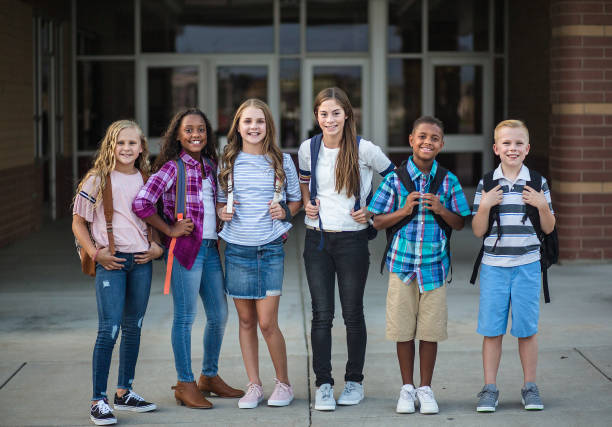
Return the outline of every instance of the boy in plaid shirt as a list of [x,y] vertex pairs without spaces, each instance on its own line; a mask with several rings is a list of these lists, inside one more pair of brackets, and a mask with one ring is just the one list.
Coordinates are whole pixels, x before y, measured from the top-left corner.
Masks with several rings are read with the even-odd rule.
[[[453,229],[460,230],[464,225],[465,216],[470,214],[469,206],[456,176],[450,172],[446,173],[434,195],[428,190],[440,167],[434,159],[444,145],[443,123],[435,117],[423,116],[415,121],[409,139],[414,154],[399,167],[406,167],[416,191],[409,193],[395,171],[388,174],[381,183],[367,209],[374,214],[374,227],[378,229],[388,229],[416,211],[413,219],[396,232],[386,255],[386,264],[390,272],[386,312],[386,338],[397,343],[397,353],[403,384],[396,409],[397,413],[414,413],[415,405],[420,405],[420,412],[424,414],[435,414],[439,411],[431,386],[437,351],[437,342],[447,338],[446,277],[450,269],[449,243],[443,230],[435,219],[435,215]],[[419,339],[420,373],[420,387],[415,389],[413,382],[415,339]]]

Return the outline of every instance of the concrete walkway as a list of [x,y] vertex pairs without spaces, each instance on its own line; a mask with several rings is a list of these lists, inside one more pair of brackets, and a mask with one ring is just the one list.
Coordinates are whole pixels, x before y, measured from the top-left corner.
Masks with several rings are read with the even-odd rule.
[[[339,407],[333,414],[310,410],[314,384],[309,355],[310,300],[302,263],[303,227],[298,224],[292,232],[286,248],[285,279],[280,309],[280,323],[287,342],[291,381],[297,398],[288,408],[270,408],[264,405],[254,410],[238,410],[236,400],[213,398],[213,410],[194,410],[176,406],[170,387],[176,381],[170,339],[172,308],[170,297],[161,295],[163,263],[157,262],[149,306],[143,329],[135,390],[158,405],[158,411],[144,414],[116,413],[120,425],[294,425],[298,426],[359,425],[387,426],[404,424],[472,426],[477,425],[612,426],[612,265],[577,265],[555,266],[549,272],[553,304],[542,305],[538,382],[546,409],[538,413],[527,413],[520,405],[521,370],[515,338],[507,337],[499,375],[500,405],[496,414],[475,413],[476,394],[482,386],[481,339],[475,332],[479,290],[468,283],[471,263],[480,242],[467,229],[453,236],[454,276],[448,295],[449,313],[449,339],[440,345],[433,387],[441,410],[439,415],[397,415],[394,410],[401,383],[394,344],[384,339],[387,274],[381,276],[377,270],[384,244],[382,234],[371,245],[371,265],[365,300],[368,340],[364,385],[367,398],[357,407]],[[88,403],[91,393],[91,355],[97,328],[96,304],[92,280],[80,273],[68,221],[61,221],[45,227],[40,233],[0,250],[0,425],[88,425]],[[237,316],[230,300],[230,314],[220,361],[220,374],[230,384],[242,387],[247,382],[238,341]],[[346,344],[339,303],[333,333],[333,362],[337,396],[343,384]],[[260,339],[260,365],[266,398],[272,390],[274,373],[264,340]],[[197,375],[202,358],[201,341],[205,318],[202,310],[193,329],[193,369]],[[118,364],[116,358],[111,368],[108,394],[113,394]]]

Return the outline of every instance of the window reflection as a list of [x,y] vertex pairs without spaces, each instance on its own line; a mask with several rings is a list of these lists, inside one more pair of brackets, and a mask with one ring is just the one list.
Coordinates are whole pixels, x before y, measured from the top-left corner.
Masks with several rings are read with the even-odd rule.
[[[362,83],[362,68],[359,66],[315,66],[313,69],[313,88],[312,99],[322,90],[326,88],[335,86],[341,88],[348,96],[353,109],[356,122],[357,132],[361,134],[362,128],[363,114]],[[316,123],[314,128],[319,129]],[[320,132],[318,130],[314,133]]]
[[388,26],[388,51],[393,53],[398,52],[409,53],[422,51],[422,12],[421,14],[422,6],[420,0],[404,1],[406,0],[393,0],[389,3]]
[[79,55],[134,54],[134,5],[132,0],[109,0],[102,2],[79,0],[76,5],[77,15],[77,51]]
[[181,109],[198,106],[198,67],[161,67],[148,69],[148,98],[147,102],[148,108],[148,136],[154,137],[161,136],[164,132],[169,122],[174,114]]
[[368,11],[368,0],[318,0],[308,1],[307,3],[307,19],[306,40],[307,50],[311,52],[328,52],[332,51],[343,52],[366,52],[369,46]]
[[435,71],[435,92],[434,96],[435,108],[435,115],[442,120],[445,125],[445,134],[482,134],[482,66],[436,66]]
[[429,49],[433,51],[488,51],[488,0],[459,0],[453,1],[429,0]]
[[300,28],[299,24],[300,10],[300,4],[299,0],[282,0],[281,3],[280,13],[281,17],[280,22],[279,36],[280,54],[296,54],[300,52]]
[[409,146],[408,137],[411,131],[413,121],[421,115],[421,88],[422,84],[421,73],[421,60],[405,59],[388,59],[388,136],[389,146]]
[[274,52],[273,6],[273,0],[196,1],[192,0],[174,0],[170,2],[162,0],[141,1],[142,15],[142,52],[214,53]]
[[300,116],[301,112],[300,103],[300,59],[282,59],[280,63],[281,119],[280,128],[281,146],[285,148],[298,147],[300,143]]

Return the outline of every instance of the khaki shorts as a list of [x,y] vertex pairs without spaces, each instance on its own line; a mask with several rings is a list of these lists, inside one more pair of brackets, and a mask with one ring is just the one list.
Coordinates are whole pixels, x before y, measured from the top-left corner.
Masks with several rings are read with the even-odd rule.
[[407,284],[402,281],[396,273],[390,273],[386,307],[386,338],[391,341],[400,342],[410,341],[414,339],[432,342],[447,340],[447,318],[446,285],[431,291],[420,294],[416,279]]

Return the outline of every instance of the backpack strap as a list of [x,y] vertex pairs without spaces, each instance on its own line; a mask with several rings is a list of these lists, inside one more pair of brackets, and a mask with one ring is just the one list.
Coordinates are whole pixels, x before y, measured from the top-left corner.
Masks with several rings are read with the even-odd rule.
[[[450,270],[450,280],[448,280],[448,284],[452,282],[452,275],[453,271],[452,267],[451,250],[450,248],[452,232],[452,227],[446,223],[442,217],[432,211],[434,219],[440,228],[443,232],[447,241],[449,258]],[[432,182],[430,184],[428,192],[435,195],[438,191],[440,187],[443,183],[449,171],[438,163],[436,173],[433,178]]]
[[[147,226],[147,239],[149,243],[149,245],[152,241],[153,228],[150,224],[146,224]],[[149,176],[139,169],[139,171],[141,175],[143,182],[143,186],[148,180]]]
[[112,221],[113,217],[113,203],[112,188],[111,175],[110,173],[106,175],[106,183],[105,187],[103,191],[103,200],[104,214],[106,225],[106,229],[108,238],[109,250],[112,256],[115,254],[115,249],[113,229]]
[[[176,186],[175,209],[175,220],[178,221],[184,219],[186,200],[186,189],[185,166],[180,156],[175,162],[177,166],[177,179]],[[166,274],[164,284],[164,289],[163,293],[166,295],[169,293],[172,269],[173,261],[173,254],[176,243],[176,239],[174,236],[171,240],[168,252]]]
[[[484,242],[485,240],[491,232],[494,222],[497,222],[498,226],[497,231],[497,238],[494,246],[494,250],[501,236],[500,213],[499,206],[497,205],[490,209],[487,230],[483,236],[483,242],[479,252],[474,263],[472,274],[469,282],[474,285],[478,274],[479,268],[481,264],[484,253]],[[491,171],[483,176],[483,191],[488,192],[498,185],[499,180],[493,180],[494,171]]]
[[[320,150],[322,139],[322,133],[315,135],[310,139],[310,161],[311,165],[310,170],[311,177],[310,178],[310,201],[312,205],[316,205],[317,188],[316,171],[316,167]],[[321,221],[321,216],[319,215],[320,242],[317,248],[319,251],[323,249],[324,239],[322,222]]]

